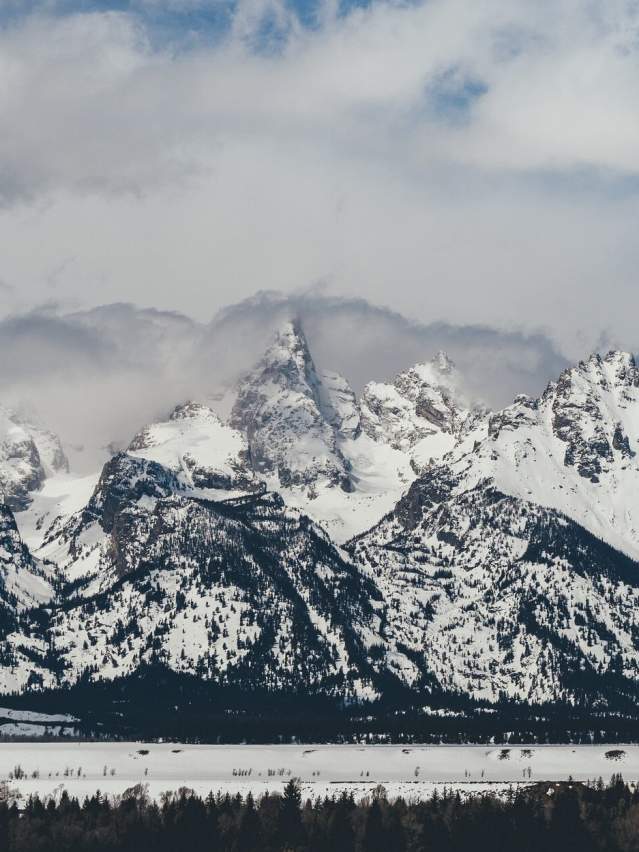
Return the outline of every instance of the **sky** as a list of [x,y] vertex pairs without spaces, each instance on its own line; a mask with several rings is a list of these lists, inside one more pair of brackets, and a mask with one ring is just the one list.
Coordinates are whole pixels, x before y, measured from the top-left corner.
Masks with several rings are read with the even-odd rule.
[[[372,339],[386,316],[376,370],[410,355],[437,342],[451,343],[471,371],[480,337],[485,396],[503,403],[516,385],[536,392],[562,363],[611,346],[639,350],[637,272],[639,257],[639,4],[634,0],[474,0],[80,0],[0,0],[0,348],[23,352],[39,328],[32,372],[48,375],[41,358],[59,344],[60,322],[74,342],[78,315],[97,306],[125,304],[175,318],[176,327],[194,329],[246,311],[252,322],[304,305],[321,352],[341,351],[330,322],[352,341],[358,330]],[[365,344],[339,356],[358,384]],[[115,345],[101,323],[91,338],[97,351]],[[506,378],[490,364],[504,351],[512,367]],[[16,329],[30,329],[14,350]],[[239,337],[241,347],[252,351],[252,341]]]

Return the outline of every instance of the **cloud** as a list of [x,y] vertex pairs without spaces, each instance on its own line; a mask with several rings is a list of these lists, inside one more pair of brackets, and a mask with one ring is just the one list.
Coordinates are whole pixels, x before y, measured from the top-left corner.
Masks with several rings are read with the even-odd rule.
[[[443,166],[518,172],[589,170],[636,175],[639,169],[639,118],[634,108],[639,90],[635,67],[639,13],[634,3],[561,0],[555,4],[483,0],[469,7],[460,0],[436,0],[423,4],[401,5],[379,2],[340,18],[327,5],[316,29],[303,28],[293,8],[275,0],[243,0],[236,5],[229,35],[216,49],[201,46],[176,54],[172,49],[152,48],[146,22],[130,12],[85,12],[52,17],[34,13],[2,33],[3,78],[2,115],[9,130],[0,149],[5,167],[5,200],[57,186],[131,193],[216,162],[207,147],[249,131],[264,137],[296,135],[322,149],[329,140],[347,153],[356,149],[360,157],[392,156],[408,172]],[[282,51],[274,56],[252,52],[266,23],[274,19],[285,38]],[[203,3],[157,1],[149,7],[189,10]],[[471,113],[462,125],[444,120],[447,107]]]
[[401,314],[373,304],[362,298],[338,298],[322,293],[321,288],[312,288],[308,291],[289,295],[263,292],[220,312],[208,328],[208,341],[231,340],[251,341],[251,355],[266,346],[273,330],[287,318],[297,317],[301,319],[315,358],[322,367],[339,371],[347,377],[357,392],[370,380],[386,380],[417,362],[427,360],[440,350],[446,351],[457,364],[473,396],[496,408],[508,404],[517,393],[539,394],[550,379],[556,377],[568,362],[543,333],[504,332],[487,326],[459,325],[441,322],[426,324],[410,320]]
[[[597,343],[604,323],[629,348],[637,344],[634,315],[637,308],[639,139],[636,3],[581,0],[526,2],[439,0],[407,4],[377,1],[364,8],[322,0],[306,24],[295,5],[278,0],[239,0],[233,4],[162,0],[123,4],[69,3],[31,3],[28,13],[11,17],[0,30],[0,225],[3,235],[3,278],[14,282],[25,310],[50,297],[46,278],[66,257],[75,259],[56,278],[56,299],[65,304],[134,301],[201,317],[260,288],[293,292],[318,279],[328,279],[332,293],[385,305],[426,325],[545,330],[570,358]],[[182,25],[158,38],[164,13],[183,13]],[[223,27],[192,13],[223,8]]]
[[62,437],[80,469],[93,469],[104,457],[104,447],[111,442],[126,444],[141,426],[167,412],[178,402],[191,397],[203,389],[202,376],[185,372],[197,347],[198,327],[195,322],[171,313],[138,309],[129,305],[112,305],[86,312],[64,314],[51,308],[5,319],[0,324],[0,403],[36,411],[39,418]]
[[177,313],[139,308],[129,304],[111,304],[87,311],[64,313],[52,308],[0,320],[0,403],[35,410],[42,421],[61,435],[78,470],[91,470],[104,460],[108,443],[125,446],[139,429],[150,422],[165,417],[176,404],[188,399],[211,400],[254,364],[269,343],[275,330],[285,319],[300,316],[319,367],[341,371],[359,392],[370,379],[385,379],[443,348],[457,361],[472,395],[497,405],[507,403],[516,392],[539,393],[566,363],[544,335],[506,334],[490,328],[456,326],[442,323],[423,325],[361,299],[337,299],[316,289],[291,295],[263,292],[219,312],[210,323],[200,323]]

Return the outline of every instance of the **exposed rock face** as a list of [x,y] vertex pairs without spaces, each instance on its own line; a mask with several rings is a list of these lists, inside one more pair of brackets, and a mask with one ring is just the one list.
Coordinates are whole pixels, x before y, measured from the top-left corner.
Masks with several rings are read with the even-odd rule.
[[338,436],[343,423],[348,430],[357,429],[352,393],[344,380],[334,374],[329,375],[327,385],[323,384],[312,360],[306,340],[299,324],[291,322],[283,328],[256,368],[241,382],[231,417],[231,426],[247,435],[251,463],[256,473],[276,476],[282,487],[316,488],[324,483],[350,491],[349,465],[338,447]]
[[429,363],[419,364],[400,374],[390,383],[371,382],[366,386],[361,402],[361,426],[363,431],[376,441],[405,452],[411,452],[417,463],[443,455],[468,433],[484,426],[486,410],[478,406],[471,407],[464,398],[461,379],[449,357],[440,352]]
[[151,501],[167,496],[180,488],[177,478],[168,470],[156,462],[135,458],[123,453],[119,453],[106,463],[97,487],[85,511],[85,516],[97,519],[105,532],[111,532],[116,519],[127,506],[145,499]]
[[565,464],[576,468],[581,476],[597,483],[602,472],[614,466],[616,450],[629,459],[632,452],[623,422],[614,418],[614,407],[619,406],[621,413],[638,400],[639,372],[632,356],[626,353],[611,352],[604,358],[597,354],[575,368],[565,371],[556,384],[550,386],[545,398],[552,398],[553,428],[556,435],[566,443]]
[[495,441],[503,430],[508,430],[512,431],[518,429],[523,426],[533,426],[536,422],[539,405],[538,401],[524,395],[517,396],[512,405],[490,416],[488,424],[488,435]]

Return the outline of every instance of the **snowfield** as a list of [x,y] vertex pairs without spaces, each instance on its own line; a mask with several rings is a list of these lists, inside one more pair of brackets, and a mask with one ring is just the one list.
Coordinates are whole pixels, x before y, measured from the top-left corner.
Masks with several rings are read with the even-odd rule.
[[147,784],[150,795],[158,799],[161,793],[187,787],[204,796],[213,791],[259,795],[281,791],[290,778],[300,778],[305,799],[351,791],[356,799],[370,794],[381,783],[390,797],[404,796],[409,799],[428,799],[435,789],[452,788],[469,795],[488,790],[502,794],[509,788],[542,781],[594,781],[601,775],[607,782],[613,773],[621,773],[628,783],[639,782],[639,745],[553,746],[360,746],[322,745],[244,746],[186,745],[171,743],[1,743],[0,748],[0,777],[18,797],[60,795],[63,789],[80,798],[98,791],[114,796],[137,784]]

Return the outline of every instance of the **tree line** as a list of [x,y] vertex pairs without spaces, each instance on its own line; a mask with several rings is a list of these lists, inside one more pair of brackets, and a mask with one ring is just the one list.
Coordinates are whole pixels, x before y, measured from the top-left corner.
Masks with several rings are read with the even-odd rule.
[[0,849],[7,852],[227,852],[483,852],[600,852],[632,852],[639,849],[639,792],[631,788],[617,774],[606,787],[601,780],[594,787],[570,782],[555,784],[546,782],[500,796],[482,793],[464,799],[455,791],[436,793],[429,800],[413,802],[400,798],[389,801],[382,786],[375,789],[372,795],[358,802],[348,794],[304,802],[298,782],[291,778],[281,794],[265,794],[256,801],[252,796],[210,795],[203,800],[188,789],[162,795],[159,803],[149,798],[146,785],[139,785],[112,800],[97,793],[81,802],[63,792],[59,799],[31,798],[21,806],[0,801]]

